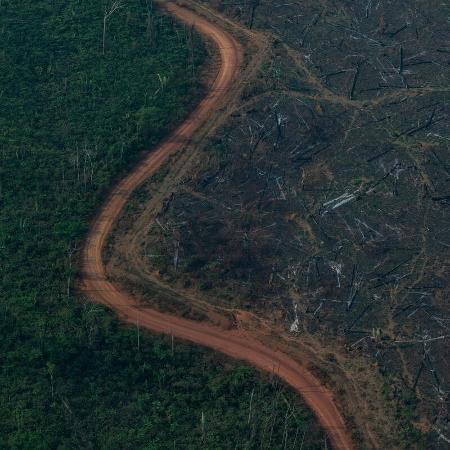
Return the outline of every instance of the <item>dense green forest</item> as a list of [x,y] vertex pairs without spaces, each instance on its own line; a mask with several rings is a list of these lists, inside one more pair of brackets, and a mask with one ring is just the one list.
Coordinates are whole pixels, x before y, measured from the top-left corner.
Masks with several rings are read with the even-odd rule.
[[104,309],[74,296],[73,288],[79,249],[90,219],[113,181],[139,158],[143,150],[155,144],[174,123],[182,119],[201,92],[193,70],[206,55],[198,38],[152,8],[152,1],[126,0],[113,12],[112,2],[84,0],[0,0],[0,268],[1,272],[0,317],[0,449],[134,449],[323,448],[324,438],[308,411],[291,392],[266,376],[262,378],[250,368],[218,358],[204,349],[141,333],[121,325]]

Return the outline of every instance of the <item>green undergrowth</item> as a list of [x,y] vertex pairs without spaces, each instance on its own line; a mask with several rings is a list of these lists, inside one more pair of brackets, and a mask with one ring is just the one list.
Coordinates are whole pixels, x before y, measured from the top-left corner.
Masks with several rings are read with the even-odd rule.
[[0,449],[144,449],[299,448],[322,448],[323,436],[295,395],[268,379],[262,379],[248,368],[214,359],[207,350],[153,336],[120,325],[106,310],[74,297],[73,288],[81,242],[93,214],[111,184],[176,123],[182,119],[202,92],[193,69],[205,58],[205,49],[188,28],[182,27],[152,9],[152,1],[126,0],[106,21],[105,45],[103,49],[103,15],[112,5],[92,0],[20,0],[1,0],[0,5],[0,263],[1,276],[0,311]]

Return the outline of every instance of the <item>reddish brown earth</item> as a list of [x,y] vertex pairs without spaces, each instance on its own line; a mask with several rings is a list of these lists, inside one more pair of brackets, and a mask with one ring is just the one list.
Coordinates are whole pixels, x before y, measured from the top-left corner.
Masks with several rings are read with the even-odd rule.
[[157,333],[166,333],[208,347],[237,359],[245,361],[262,370],[274,373],[298,392],[313,411],[322,426],[326,431],[335,450],[349,450],[354,448],[342,416],[335,404],[331,392],[321,384],[319,380],[298,363],[287,355],[272,349],[257,340],[247,332],[240,330],[225,330],[213,325],[191,321],[156,311],[148,308],[141,309],[137,300],[107,280],[102,251],[107,238],[133,191],[160,168],[163,163],[172,155],[183,148],[188,142],[202,127],[215,110],[224,103],[227,93],[237,80],[237,75],[243,60],[243,50],[233,37],[219,27],[187,9],[171,3],[164,3],[164,7],[179,19],[195,26],[198,31],[214,42],[220,52],[221,64],[217,75],[207,95],[183,124],[176,129],[165,141],[154,150],[127,176],[113,189],[91,227],[84,249],[82,261],[82,278],[80,283],[82,292],[94,301],[106,305],[116,312],[124,322],[142,327]]

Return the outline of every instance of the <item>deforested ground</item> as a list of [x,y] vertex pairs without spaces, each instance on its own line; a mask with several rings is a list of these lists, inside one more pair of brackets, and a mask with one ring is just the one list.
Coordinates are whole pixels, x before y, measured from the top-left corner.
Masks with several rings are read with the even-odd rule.
[[229,112],[229,119],[211,138],[157,211],[148,211],[142,206],[158,189],[156,179],[138,194],[122,222],[124,235],[116,241],[116,255],[110,264],[113,276],[128,277],[129,285],[155,302],[156,293],[165,300],[159,305],[201,319],[218,320],[216,314],[225,318],[229,326],[261,328],[261,322],[275,330],[274,342],[285,340],[298,351],[310,356],[311,365],[335,388],[351,416],[359,415],[375,425],[365,431],[380,448],[444,448],[448,447],[449,335],[449,191],[450,187],[449,124],[449,6],[439,2],[350,2],[325,0],[320,2],[250,2],[239,4],[212,2],[224,15],[268,36],[267,54],[257,76],[242,94],[241,103]]

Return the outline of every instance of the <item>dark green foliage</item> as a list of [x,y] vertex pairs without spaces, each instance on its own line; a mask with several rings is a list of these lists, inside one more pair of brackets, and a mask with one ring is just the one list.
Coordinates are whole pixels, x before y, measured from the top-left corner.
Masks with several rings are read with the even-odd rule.
[[[172,352],[170,340],[139,335],[138,329],[123,329],[99,307],[88,303],[76,306],[65,301],[57,317],[42,318],[35,325],[42,332],[32,340],[24,341],[26,328],[8,312],[3,315],[1,332],[10,344],[25,342],[20,348],[11,346],[2,358],[2,385],[6,387],[2,401],[1,417],[3,426],[0,436],[0,448],[145,448],[150,449],[185,448],[283,448],[285,440],[288,448],[301,441],[305,432],[305,448],[322,448],[316,444],[321,435],[308,411],[298,404],[296,397],[276,382],[260,381],[248,366],[226,367],[207,351],[175,341]],[[205,419],[203,436],[201,422],[202,412]]]
[[[0,213],[0,268],[1,272],[0,317],[0,449],[124,449],[135,448],[158,449],[259,447],[262,440],[266,448],[290,448],[301,440],[306,426],[313,427],[304,443],[312,443],[319,434],[308,413],[295,402],[296,396],[273,384],[259,381],[248,368],[226,369],[206,351],[177,343],[174,349],[163,338],[151,338],[121,326],[100,307],[74,299],[71,290],[76,273],[78,251],[89,220],[113,180],[138,159],[143,150],[155,144],[174,123],[182,119],[200,91],[192,76],[192,56],[187,44],[190,33],[147,7],[151,2],[129,0],[108,19],[104,55],[102,41],[104,1],[1,0],[0,5]],[[196,64],[204,57],[203,47],[196,41]],[[254,391],[253,412],[248,420],[250,393]]]

